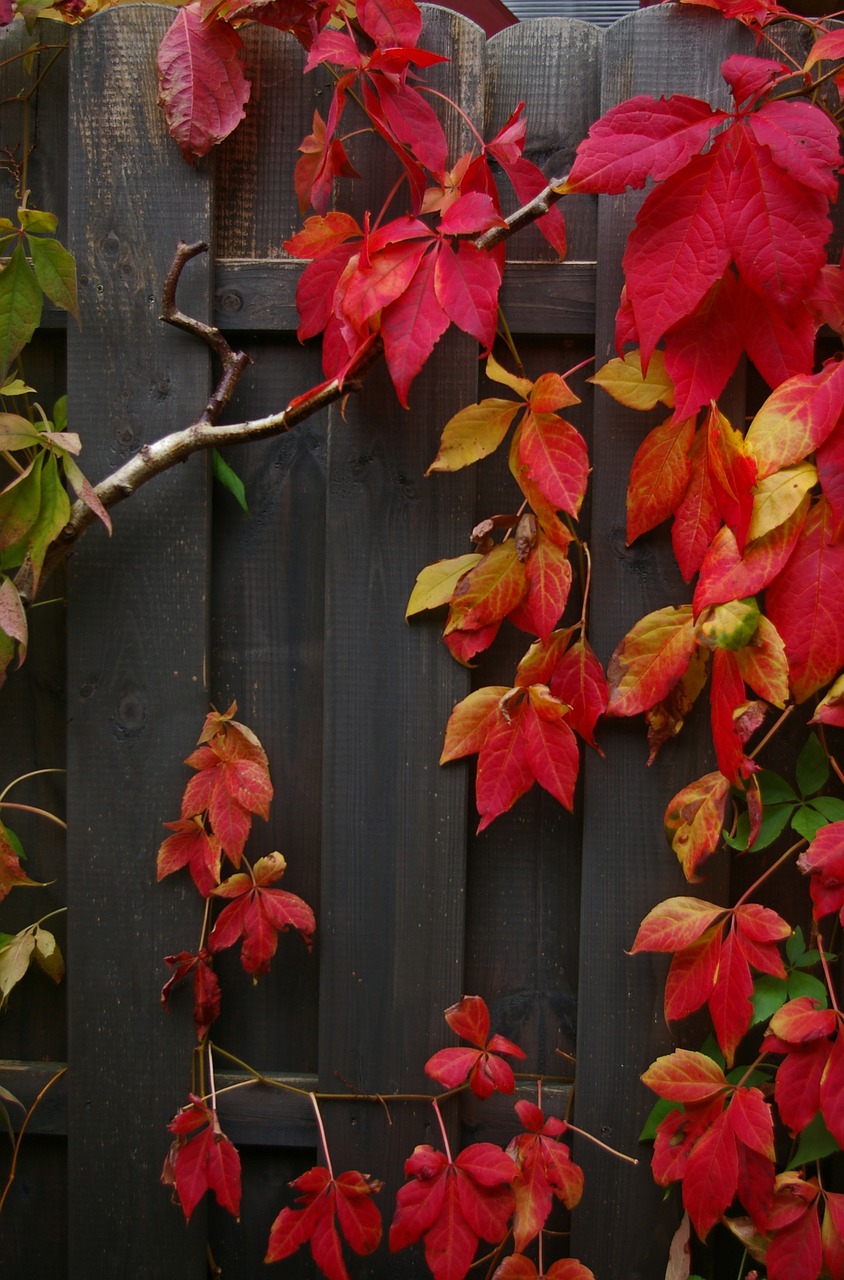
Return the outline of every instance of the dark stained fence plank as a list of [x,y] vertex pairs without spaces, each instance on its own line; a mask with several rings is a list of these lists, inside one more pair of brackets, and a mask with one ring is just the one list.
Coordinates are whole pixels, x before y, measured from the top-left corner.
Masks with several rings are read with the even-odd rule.
[[[641,918],[658,902],[687,888],[662,831],[664,807],[679,788],[712,767],[706,733],[689,725],[684,740],[666,747],[651,770],[645,771],[647,749],[642,723],[606,723],[601,734],[607,760],[588,758],[586,778],[576,1099],[576,1122],[603,1140],[641,1160],[636,1170],[581,1141],[575,1145],[587,1177],[583,1202],[573,1217],[572,1251],[600,1276],[652,1280],[663,1277],[677,1206],[663,1206],[663,1191],[651,1182],[649,1145],[637,1149],[637,1136],[652,1101],[638,1077],[659,1053],[671,1051],[672,1043],[662,1015],[665,966],[657,956],[626,957]],[[667,531],[657,531],[625,549],[624,511],[627,477],[634,452],[651,423],[604,397],[596,405],[592,483],[593,504],[591,638],[603,662],[629,627],[651,610],[690,598],[674,565]],[[661,8],[640,11],[617,24],[604,35],[602,111],[631,95],[682,92],[724,103],[727,91],[717,68],[730,51],[751,52],[752,42],[716,15]],[[621,254],[639,199],[638,195],[602,198],[599,218],[596,359],[598,367],[614,354],[614,318],[621,285]]]
[[[472,477],[450,477],[455,483],[442,486],[424,478],[446,419],[477,396],[477,345],[463,335],[448,333],[411,390],[411,413],[400,410],[382,367],[371,376],[362,395],[331,419],[326,544],[326,610],[322,952],[320,1075],[322,1088],[428,1092],[422,1066],[447,1033],[441,1011],[462,995],[466,776],[437,768],[443,729],[454,703],[468,692],[467,672],[447,662],[439,638],[441,619],[422,617],[405,626],[402,612],[418,572],[429,562],[451,555],[472,521]],[[430,1111],[404,1104],[390,1107],[391,1126],[381,1106],[349,1104],[327,1114],[336,1167],[359,1167],[386,1180],[382,1208],[390,1217],[392,1193],[403,1180],[402,1165],[418,1142],[440,1142]],[[479,28],[444,11],[428,11],[424,45],[452,55],[452,64],[439,70],[438,81],[475,119],[480,117],[484,37]],[[359,1274],[402,1277],[420,1274],[421,1250],[415,1248],[391,1259],[384,1250]]]
[[[68,1122],[70,1162],[68,1276],[130,1275],[148,1280],[205,1275],[202,1209],[187,1228],[158,1180],[168,1141],[165,1124],[186,1099],[194,1031],[190,1016],[164,1016],[159,1005],[164,956],[196,945],[203,904],[183,876],[155,885],[155,857],[164,821],[177,817],[186,773],[179,765],[194,743],[207,708],[208,509],[205,458],[194,458],[116,511],[113,543],[97,528],[88,534],[72,559],[69,613],[69,907],[73,923],[70,936]],[[167,135],[156,101],[155,50],[173,15],[155,7],[135,7],[97,15],[73,35],[70,178],[74,198],[71,231],[79,268],[83,330],[69,330],[69,419],[86,443],[87,470],[95,481],[149,441],[190,422],[205,403],[209,384],[207,351],[195,340],[158,323],[162,282],[177,241],[211,237],[209,166],[188,167]],[[209,319],[211,265],[203,258],[189,266],[178,300],[184,311]]]

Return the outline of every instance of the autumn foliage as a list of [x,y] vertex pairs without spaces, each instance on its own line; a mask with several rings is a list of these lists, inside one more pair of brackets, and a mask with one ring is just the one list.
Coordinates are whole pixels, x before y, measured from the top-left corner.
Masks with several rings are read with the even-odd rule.
[[[673,1185],[700,1241],[723,1223],[772,1280],[844,1280],[844,1197],[826,1185],[824,1159],[844,1147],[844,1041],[828,946],[844,914],[844,806],[835,735],[844,725],[844,263],[828,260],[840,176],[844,34],[805,19],[806,51],[796,58],[776,38],[776,25],[794,15],[768,0],[699,0],[756,33],[755,54],[730,56],[722,65],[726,107],[681,94],[623,100],[591,125],[567,173],[544,173],[524,155],[527,127],[522,103],[489,140],[469,121],[472,149],[451,155],[443,118],[453,105],[428,91],[426,71],[444,59],[422,47],[422,14],[410,0],[197,0],[179,11],[159,50],[160,99],[170,131],[189,162],[205,155],[240,123],[250,96],[240,29],[255,21],[293,34],[305,51],[305,74],[326,67],[333,81],[299,147],[294,184],[304,222],[283,247],[304,264],[297,291],[300,339],[321,338],[325,383],[296,399],[299,409],[334,379],[345,392],[369,360],[382,355],[401,405],[437,344],[452,324],[475,340],[493,394],[460,408],[444,426],[427,474],[436,477],[504,455],[513,498],[467,533],[469,548],[420,569],[405,617],[442,611],[446,656],[470,668],[508,627],[528,638],[509,684],[476,685],[444,726],[443,766],[474,756],[479,834],[536,785],[573,810],[583,744],[600,754],[600,720],[643,719],[650,764],[682,730],[699,702],[711,741],[711,767],[667,802],[664,832],[688,883],[700,882],[719,850],[771,852],[760,876],[732,905],[681,894],[653,906],[630,942],[631,952],[669,956],[663,1004],[669,1025],[703,1011],[712,1033],[700,1050],[678,1048],[654,1061],[642,1078],[658,1100],[647,1126],[656,1183]],[[581,519],[590,480],[589,446],[574,421],[586,376],[581,369],[526,371],[498,307],[514,203],[522,204],[560,258],[566,254],[565,201],[570,194],[610,197],[644,191],[625,247],[613,356],[589,375],[599,394],[664,419],[643,429],[630,472],[624,520],[628,545],[670,522],[671,544],[689,599],[666,602],[631,625],[604,666],[589,643],[590,559]],[[288,864],[279,851],[251,861],[246,851],[254,819],[266,820],[274,794],[265,750],[231,709],[209,714],[192,755],[181,807],[158,851],[157,878],[187,872],[206,909],[200,945],[168,957],[162,1004],[190,979],[202,1080],[169,1125],[173,1140],[161,1175],[188,1219],[207,1190],[235,1217],[240,1209],[240,1159],[220,1126],[211,1035],[221,1004],[215,957],[237,945],[243,970],[256,982],[279,958],[280,934],[294,932],[309,949],[317,926],[310,906],[279,884]],[[572,1120],[545,1113],[541,1085],[514,1104],[521,1130],[504,1146],[475,1142],[452,1154],[437,1095],[430,1095],[443,1143],[420,1143],[407,1158],[387,1241],[393,1252],[418,1245],[435,1280],[463,1280],[482,1248],[494,1280],[590,1280],[584,1263],[544,1253],[553,1204],[575,1208],[584,1178],[563,1140]],[[80,448],[60,405],[34,423],[14,411],[0,414],[0,447],[15,473],[0,495],[0,671],[26,656],[26,608],[69,513],[66,482],[105,524],[109,515],[74,460]],[[299,1176],[271,1228],[266,1261],[281,1261],[306,1246],[327,1280],[347,1280],[349,1255],[368,1256],[382,1241],[377,1177],[354,1170],[334,1174],[314,1094],[325,1161]],[[52,218],[22,202],[17,223],[0,220],[0,372],[4,399],[31,391],[10,369],[38,325],[43,297],[75,314],[75,273]],[[492,1029],[485,1000],[466,995],[444,1015],[461,1044],[438,1048],[423,1071],[445,1093],[514,1094],[521,1047]],[[337,196],[355,176],[353,133],[362,126],[383,140],[397,179],[383,208],[352,217]],[[53,936],[33,925],[0,945],[0,990],[5,997],[33,961],[60,977]],[[787,863],[804,875],[813,924],[811,937],[760,900],[766,879]],[[811,726],[790,781],[762,765],[768,730],[798,706]],[[732,421],[717,401],[744,357],[766,385],[747,421]],[[0,824],[0,898],[29,880],[13,834]]]

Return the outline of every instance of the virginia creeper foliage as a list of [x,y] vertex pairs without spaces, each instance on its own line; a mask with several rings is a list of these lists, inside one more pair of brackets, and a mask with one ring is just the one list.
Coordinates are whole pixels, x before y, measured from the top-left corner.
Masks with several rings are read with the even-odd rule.
[[[844,810],[835,735],[844,725],[844,314],[844,262],[827,261],[840,173],[844,35],[806,19],[807,54],[789,55],[774,29],[792,14],[771,0],[697,0],[757,34],[756,53],[729,57],[720,69],[732,103],[721,107],[684,94],[620,102],[592,125],[567,174],[543,174],[524,154],[528,126],[520,103],[496,135],[450,155],[441,103],[427,90],[426,71],[444,59],[422,47],[422,17],[413,0],[196,0],[178,12],[159,50],[160,99],[171,134],[190,162],[204,156],[242,120],[251,93],[240,28],[254,21],[288,32],[305,48],[305,74],[327,67],[334,81],[300,146],[294,181],[304,225],[284,245],[304,266],[297,291],[301,340],[321,337],[325,383],[293,402],[300,409],[335,379],[341,388],[381,352],[400,403],[408,406],[414,380],[451,324],[474,339],[498,393],[461,408],[444,426],[429,475],[479,464],[506,445],[513,502],[467,531],[470,547],[420,570],[405,616],[447,609],[442,640],[451,657],[470,667],[508,624],[531,638],[509,684],[477,687],[451,712],[440,763],[477,755],[475,792],[481,833],[536,783],[573,810],[583,741],[599,753],[600,719],[644,718],[650,763],[683,728],[706,689],[713,767],[668,801],[664,831],[688,883],[697,882],[717,850],[771,852],[763,872],[732,906],[680,894],[653,906],[630,949],[671,956],[663,1004],[668,1024],[706,1008],[713,1035],[701,1052],[681,1047],[655,1061],[642,1078],[660,1100],[649,1124],[656,1183],[679,1184],[683,1208],[701,1241],[723,1221],[773,1280],[844,1280],[844,1198],[826,1186],[822,1160],[844,1146],[844,1039],[824,938],[844,922]],[[604,666],[589,643],[590,561],[581,520],[590,474],[589,449],[577,423],[579,369],[526,371],[499,312],[508,204],[538,202],[532,216],[558,256],[566,255],[565,222],[556,202],[576,193],[607,197],[646,189],[624,252],[613,356],[591,376],[599,394],[663,419],[644,427],[631,469],[624,517],[629,545],[671,521],[671,544],[690,599],[668,601],[631,625]],[[279,851],[251,861],[246,852],[254,817],[267,818],[273,793],[266,753],[232,708],[210,714],[187,764],[195,771],[157,856],[158,879],[187,870],[207,910],[198,948],[169,956],[163,1003],[190,977],[199,1054],[210,1078],[168,1125],[173,1138],[162,1176],[188,1219],[208,1189],[233,1216],[240,1211],[240,1159],[219,1124],[210,1035],[222,999],[213,960],[239,942],[242,968],[257,982],[278,959],[279,933],[293,929],[309,948],[317,925],[309,905],[278,885],[288,865]],[[16,221],[0,218],[0,451],[8,468],[0,495],[0,676],[27,652],[27,609],[71,511],[66,485],[110,528],[108,510],[75,461],[80,445],[60,400],[47,418],[16,365],[40,320],[43,298],[77,315],[74,261],[56,238],[57,221],[21,193]],[[540,1089],[515,1103],[522,1129],[505,1148],[477,1142],[454,1154],[422,1143],[408,1158],[388,1241],[394,1251],[419,1243],[435,1280],[464,1280],[482,1243],[514,1251],[497,1263],[494,1280],[588,1280],[592,1272],[576,1259],[543,1257],[552,1202],[575,1208],[584,1180],[562,1139],[569,1120],[544,1114]],[[327,1158],[292,1183],[297,1205],[282,1208],[271,1228],[266,1261],[281,1261],[305,1245],[328,1280],[347,1280],[347,1249],[363,1257],[380,1245],[379,1180],[356,1170],[335,1174]],[[519,1046],[492,1030],[484,999],[467,995],[445,1013],[448,1027],[468,1044],[438,1049],[423,1069],[445,1092],[514,1093]],[[353,218],[337,200],[343,183],[356,177],[353,136],[361,125],[383,140],[398,181],[384,207]],[[0,942],[0,990],[4,1001],[33,959],[54,979],[63,969],[54,938],[37,923]],[[813,726],[788,781],[759,760],[773,716],[800,705]],[[788,861],[806,878],[813,937],[757,899],[767,878]],[[743,356],[769,388],[746,422],[732,420],[717,403]],[[0,823],[0,898],[30,880],[14,835]],[[87,7],[69,0],[42,8],[42,16],[78,21]],[[0,25],[14,15],[11,0],[0,0]],[[784,1138],[794,1143],[786,1168],[778,1152]]]

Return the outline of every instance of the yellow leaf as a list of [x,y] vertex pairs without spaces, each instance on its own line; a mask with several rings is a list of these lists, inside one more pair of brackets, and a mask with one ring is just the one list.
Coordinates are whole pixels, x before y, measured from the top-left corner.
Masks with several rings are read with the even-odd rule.
[[781,469],[763,478],[755,487],[753,505],[747,540],[752,541],[767,534],[784,523],[797,509],[805,496],[815,485],[818,479],[816,467],[811,462],[805,462]]
[[443,429],[438,453],[426,472],[456,471],[493,453],[502,442],[514,417],[524,406],[511,400],[491,398],[476,404],[469,405],[452,417]]
[[481,561],[483,557],[480,553],[468,553],[458,557],[437,561],[425,567],[419,574],[408,602],[405,615],[406,619],[415,614],[424,610],[436,608],[449,603],[457,583],[462,576]]
[[610,361],[588,380],[599,386],[621,404],[639,410],[650,410],[660,403],[671,409],[674,405],[674,387],[665,370],[663,352],[655,350],[648,365],[647,375],[642,376],[641,353],[637,350]]

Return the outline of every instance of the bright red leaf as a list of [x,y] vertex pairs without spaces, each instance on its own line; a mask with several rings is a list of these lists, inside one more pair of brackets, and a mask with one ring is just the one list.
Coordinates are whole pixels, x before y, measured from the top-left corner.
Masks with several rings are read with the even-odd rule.
[[427,1145],[417,1146],[405,1165],[405,1172],[410,1180],[396,1193],[397,1208],[389,1233],[391,1251],[396,1252],[420,1239],[424,1240],[425,1260],[435,1280],[463,1280],[471,1265],[480,1239],[496,1244],[504,1238],[515,1201],[510,1185],[515,1174],[515,1164],[500,1148],[488,1143],[478,1143],[465,1148],[451,1161],[443,1154]]
[[272,1223],[265,1263],[282,1261],[308,1242],[315,1263],[327,1280],[348,1280],[348,1272],[344,1261],[341,1240],[345,1241],[361,1257],[372,1253],[379,1245],[382,1233],[381,1216],[371,1197],[381,1189],[381,1182],[357,1171],[344,1172],[334,1179],[328,1169],[320,1166],[311,1169],[289,1184],[298,1192],[297,1201],[301,1208],[283,1208]]
[[610,660],[607,673],[609,689],[607,715],[628,716],[643,712],[661,701],[686,670],[695,647],[695,634],[691,605],[670,606],[651,613],[634,625],[617,647]]
[[193,974],[194,1008],[194,1019],[199,1041],[203,1040],[220,1013],[220,989],[217,977],[212,968],[212,956],[206,948],[202,948],[197,955],[185,952],[165,957],[165,963],[174,971],[161,990],[162,1007],[167,1008],[170,994],[174,987],[189,975]]
[[233,900],[220,912],[208,941],[208,949],[215,954],[229,947],[242,937],[241,963],[246,972],[255,975],[268,972],[270,960],[277,950],[279,930],[296,929],[310,950],[316,923],[311,908],[298,896],[289,892],[267,887],[282,877],[287,863],[279,852],[258,859],[251,874],[239,873],[231,876],[214,890],[214,896]]
[[159,77],[159,100],[165,111],[169,130],[187,159],[199,158],[230,134],[244,116],[251,85],[244,75],[240,59],[244,44],[237,32],[226,22],[214,19],[203,22],[199,3],[192,3],[179,10],[161,43],[157,57]]
[[488,1008],[481,996],[465,996],[461,1001],[447,1009],[444,1015],[450,1028],[460,1037],[469,1041],[475,1048],[453,1048],[440,1050],[429,1059],[425,1066],[425,1073],[448,1089],[456,1088],[467,1080],[476,1096],[486,1098],[496,1091],[511,1094],[515,1086],[512,1068],[497,1055],[502,1054],[522,1059],[526,1056],[519,1046],[501,1035],[489,1036],[490,1025]]
[[583,1172],[571,1159],[569,1147],[557,1139],[567,1130],[565,1123],[553,1117],[546,1118],[539,1107],[525,1100],[520,1100],[514,1107],[526,1131],[512,1139],[506,1152],[515,1161],[518,1171],[513,1181],[515,1208],[513,1227],[515,1247],[521,1253],[542,1229],[551,1210],[553,1197],[559,1198],[570,1210],[580,1201],[583,1189]]
[[694,882],[699,865],[714,852],[721,840],[730,785],[729,781],[718,771],[706,775],[683,788],[669,803],[664,820],[666,836],[681,864],[687,880]]
[[207,1190],[212,1190],[219,1205],[238,1219],[241,1191],[240,1164],[238,1152],[221,1131],[216,1113],[200,1097],[190,1094],[190,1103],[181,1109],[167,1127],[176,1136],[167,1156],[161,1178],[163,1184],[174,1187],[186,1219],[189,1220],[195,1208]]

